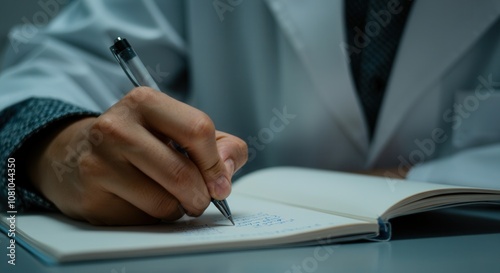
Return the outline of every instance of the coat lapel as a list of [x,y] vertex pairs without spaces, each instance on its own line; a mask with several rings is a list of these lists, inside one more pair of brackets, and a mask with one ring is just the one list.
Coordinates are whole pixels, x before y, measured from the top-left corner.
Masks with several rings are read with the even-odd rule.
[[307,1],[299,0],[266,0],[266,1],[278,24],[303,63],[314,85],[315,96],[319,95],[325,105],[348,138],[360,153],[368,153],[368,139],[361,108],[351,79],[349,65],[342,49],[345,37],[344,12],[343,1],[339,0],[334,1],[328,0]]
[[499,12],[498,1],[444,0],[440,1],[415,1],[403,35],[395,61],[383,104],[380,113],[377,127],[369,156],[368,166],[372,166],[378,159],[379,154],[383,151],[389,140],[397,131],[399,125],[403,122],[408,111],[427,90],[438,82],[440,78],[455,61],[464,54],[498,17]]

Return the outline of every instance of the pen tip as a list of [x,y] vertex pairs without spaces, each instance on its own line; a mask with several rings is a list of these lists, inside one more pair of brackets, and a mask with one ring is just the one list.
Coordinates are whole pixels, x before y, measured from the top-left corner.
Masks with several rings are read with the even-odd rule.
[[235,225],[235,224],[233,220],[232,216],[228,216],[228,218],[231,222],[233,225],[234,227]]

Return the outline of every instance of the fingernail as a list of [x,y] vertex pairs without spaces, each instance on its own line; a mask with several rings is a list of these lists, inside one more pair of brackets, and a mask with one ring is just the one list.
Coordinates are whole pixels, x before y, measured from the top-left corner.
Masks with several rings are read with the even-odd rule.
[[227,159],[224,163],[227,171],[228,171],[230,175],[233,175],[235,170],[235,168],[234,161],[231,159]]
[[228,179],[223,175],[216,180],[215,191],[215,197],[220,198],[227,195],[229,191],[230,185],[230,183]]

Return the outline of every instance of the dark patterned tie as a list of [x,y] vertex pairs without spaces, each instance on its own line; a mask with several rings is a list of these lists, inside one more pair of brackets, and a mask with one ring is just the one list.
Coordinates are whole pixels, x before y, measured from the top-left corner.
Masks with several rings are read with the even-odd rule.
[[350,55],[351,59],[351,68],[357,91],[359,97],[362,105],[367,122],[371,139],[373,133],[393,62],[397,49],[412,2],[411,0],[345,0],[346,23],[347,29],[347,39],[349,45],[360,50],[355,52],[351,50]]

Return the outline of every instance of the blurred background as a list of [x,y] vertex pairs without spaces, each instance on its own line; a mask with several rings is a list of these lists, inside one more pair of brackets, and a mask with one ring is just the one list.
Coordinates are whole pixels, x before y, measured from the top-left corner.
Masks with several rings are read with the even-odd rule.
[[10,44],[8,37],[9,30],[16,25],[30,24],[38,26],[44,25],[57,15],[59,12],[70,0],[19,0],[17,1],[4,1],[0,10],[0,62],[4,54],[6,47],[11,45]]

